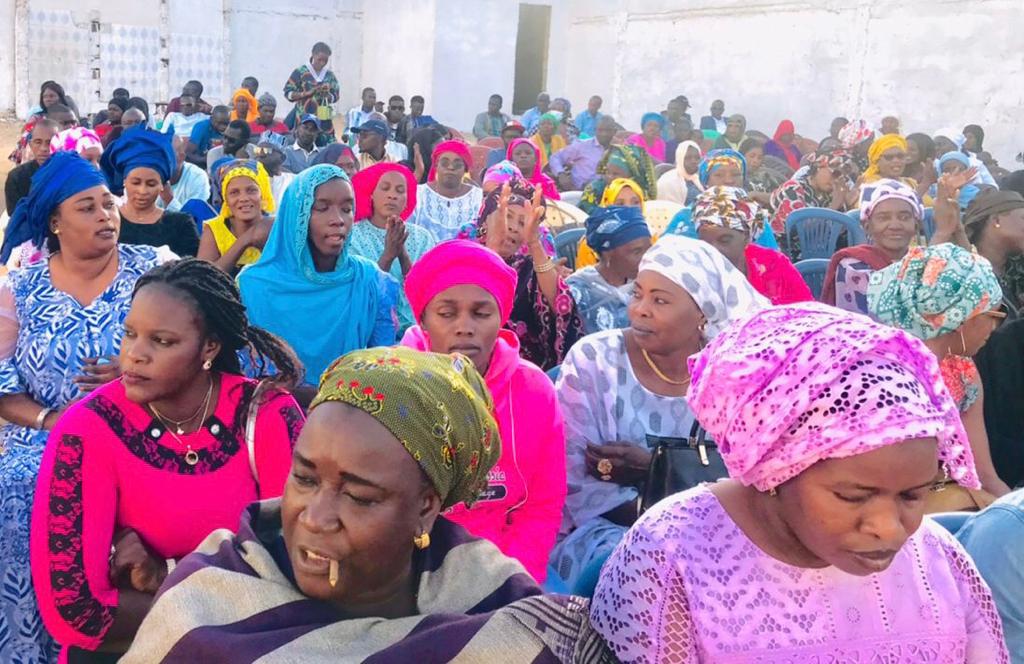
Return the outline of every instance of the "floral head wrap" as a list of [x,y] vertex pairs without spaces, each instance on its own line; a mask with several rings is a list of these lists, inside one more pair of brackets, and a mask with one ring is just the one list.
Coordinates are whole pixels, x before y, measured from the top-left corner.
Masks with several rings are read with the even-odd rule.
[[699,240],[677,235],[669,235],[659,239],[643,257],[639,266],[639,271],[649,270],[664,276],[684,290],[691,296],[706,318],[705,335],[708,339],[714,338],[732,322],[770,305],[769,301],[752,287],[746,276],[734,267],[724,255],[709,244]]
[[482,184],[485,189],[490,185],[500,186],[514,179],[523,179],[521,171],[512,161],[505,159],[487,169],[483,178]]
[[919,339],[928,340],[956,330],[970,319],[1001,304],[1002,291],[996,276],[988,260],[952,244],[945,243],[937,245],[912,247],[901,261],[872,273],[867,294],[868,307],[872,316],[878,321],[907,331]]
[[400,347],[354,350],[335,361],[323,374],[311,411],[326,402],[345,403],[371,415],[394,435],[422,469],[440,496],[443,510],[461,503],[472,504],[486,485],[487,474],[500,457],[501,444],[498,426],[492,415],[493,403],[485,384],[470,360],[463,356],[427,353]]
[[615,165],[629,174],[629,178],[641,186],[644,199],[649,200],[656,198],[657,193],[656,184],[657,180],[652,159],[644,148],[633,145],[613,145],[608,150],[598,166],[597,172],[603,175],[606,171],[608,165]]
[[708,152],[704,157],[700,164],[699,171],[700,182],[703,187],[707,187],[710,175],[720,168],[726,165],[734,165],[741,170],[741,180],[745,182],[747,175],[747,168],[746,161],[742,154],[732,149],[716,149]]
[[710,225],[742,232],[749,238],[759,238],[765,219],[758,205],[750,199],[745,190],[735,187],[717,186],[706,190],[695,199],[693,214],[693,222],[699,231],[700,226]]
[[874,132],[869,123],[863,119],[854,119],[847,124],[840,130],[838,138],[844,149],[850,149],[874,136]]
[[862,185],[860,199],[860,215],[862,222],[870,219],[877,205],[886,200],[895,199],[902,200],[911,205],[916,220],[921,221],[924,215],[924,208],[914,189],[901,181],[889,179],[881,179],[869,184]]
[[951,478],[966,487],[980,488],[972,453],[958,410],[942,380],[937,359],[922,342],[903,331],[877,323],[866,317],[817,302],[772,307],[730,327],[689,360],[691,383],[686,399],[696,416],[716,442],[731,477],[760,491],[769,491],[825,459],[850,457],[911,439],[937,437],[939,456]]

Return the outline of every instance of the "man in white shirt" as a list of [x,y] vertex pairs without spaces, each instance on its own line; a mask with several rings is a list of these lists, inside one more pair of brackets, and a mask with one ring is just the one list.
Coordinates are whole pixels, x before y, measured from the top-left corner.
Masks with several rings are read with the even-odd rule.
[[211,116],[198,112],[196,97],[189,95],[181,95],[179,99],[181,111],[168,113],[161,126],[161,133],[167,133],[173,128],[174,136],[188,139],[191,135],[196,124]]
[[346,133],[351,134],[375,113],[376,93],[373,88],[367,87],[362,92],[362,104],[349,110],[346,115]]

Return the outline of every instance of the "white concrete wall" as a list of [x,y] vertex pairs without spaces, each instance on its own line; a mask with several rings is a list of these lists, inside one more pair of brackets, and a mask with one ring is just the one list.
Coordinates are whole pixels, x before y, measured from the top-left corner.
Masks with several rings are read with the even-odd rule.
[[[347,90],[343,90],[344,111],[360,103],[362,87],[374,87],[378,99],[387,103],[388,97],[397,94],[404,97],[407,110],[411,96],[420,95],[426,99],[426,114],[434,114],[436,101],[431,85],[435,72],[435,52],[436,40],[435,23],[439,6],[444,0],[392,0],[385,2],[366,0],[364,4],[362,29],[361,77]],[[455,70],[438,71],[438,76],[452,76]]]
[[985,143],[1008,168],[1013,168],[1011,156],[1024,147],[1020,135],[1024,125],[1024,88],[1019,84],[1024,68],[1024,50],[1018,46],[1024,30],[1024,3],[1020,0],[825,0],[809,1],[747,0],[690,0],[683,8],[678,0],[571,0],[566,49],[571,54],[565,84],[574,104],[584,103],[592,93],[604,94],[607,108],[627,127],[636,127],[643,112],[663,109],[669,98],[683,92],[695,107],[690,111],[696,122],[717,96],[725,99],[727,112],[744,112],[751,127],[771,134],[780,119],[792,118],[799,132],[814,138],[825,136],[833,116],[863,117],[877,123],[885,113],[900,115],[905,132],[922,131],[930,134],[944,125],[982,124],[990,134]]
[[223,93],[226,99],[246,75],[255,75],[260,82],[260,92],[268,91],[277,97],[282,117],[290,108],[283,98],[283,88],[292,71],[309,60],[313,43],[322,41],[332,47],[332,57],[328,65],[338,78],[342,92],[342,103],[338,104],[339,110],[354,98],[352,90],[359,85],[362,48],[362,0],[230,0],[229,28],[230,34],[230,89]]

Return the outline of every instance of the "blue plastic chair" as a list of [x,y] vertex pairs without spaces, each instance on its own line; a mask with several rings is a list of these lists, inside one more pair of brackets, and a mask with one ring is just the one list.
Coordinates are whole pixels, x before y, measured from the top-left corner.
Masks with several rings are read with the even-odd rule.
[[848,247],[865,242],[865,235],[861,226],[848,215],[834,210],[823,208],[802,208],[791,213],[785,222],[785,232],[787,248],[791,256],[790,237],[793,232],[797,234],[801,259],[821,258],[828,259],[835,252],[842,232],[846,230]]
[[810,258],[801,260],[795,263],[795,266],[810,289],[816,301],[820,299],[825,277],[830,260],[821,258]]
[[585,233],[585,229],[581,228],[565,229],[557,234],[554,241],[556,250],[558,257],[566,259],[566,264],[570,269],[575,270],[575,263],[578,246]]
[[204,222],[217,216],[218,213],[206,202],[198,199],[193,199],[188,201],[182,206],[181,211],[190,214],[195,221],[201,237],[202,234]]
[[557,382],[560,375],[561,369],[561,365],[557,365],[546,371],[546,373],[549,378],[553,383]]

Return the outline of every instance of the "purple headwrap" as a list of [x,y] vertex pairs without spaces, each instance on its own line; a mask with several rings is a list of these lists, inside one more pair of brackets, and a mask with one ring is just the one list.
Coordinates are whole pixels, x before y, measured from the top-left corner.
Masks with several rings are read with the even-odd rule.
[[850,457],[914,438],[938,438],[938,455],[952,479],[965,487],[980,488],[971,449],[956,405],[942,379],[936,357],[921,341],[901,330],[879,324],[863,316],[814,302],[769,308],[727,328],[700,353],[689,358],[691,385],[686,398],[697,418],[716,442],[731,477],[765,492],[793,478],[823,459]]

